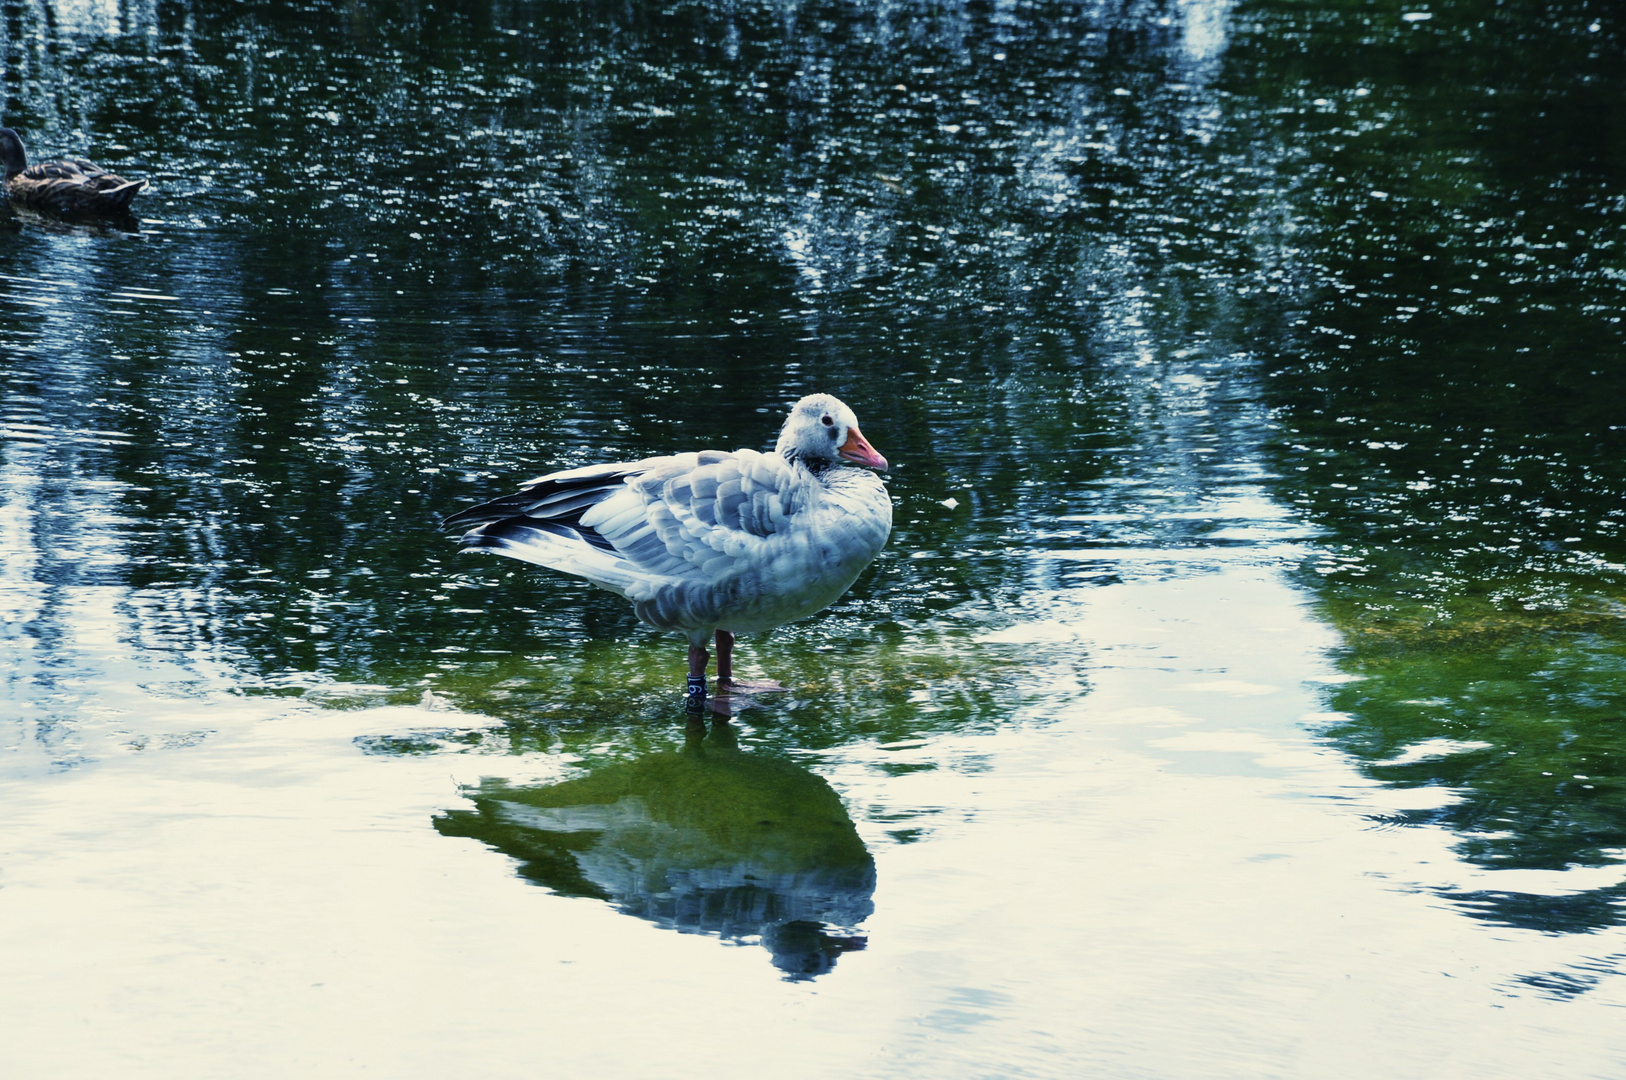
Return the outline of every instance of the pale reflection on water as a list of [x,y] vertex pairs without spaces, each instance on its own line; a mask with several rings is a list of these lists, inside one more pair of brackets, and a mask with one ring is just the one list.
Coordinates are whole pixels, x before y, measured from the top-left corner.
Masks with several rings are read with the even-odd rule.
[[[726,949],[663,918],[625,917],[632,894],[610,887],[612,901],[547,897],[484,843],[452,842],[425,827],[478,779],[489,792],[563,790],[575,772],[554,755],[368,753],[380,740],[490,724],[439,703],[333,711],[294,701],[154,697],[122,719],[130,740],[91,765],[7,783],[4,950],[9,959],[6,1062],[21,1075],[49,1075],[76,1016],[95,1015],[99,1034],[73,1051],[76,1062],[128,1076],[175,1070],[273,1077],[294,1066],[337,1076],[336,1058],[355,1055],[394,1075],[522,1075],[540,1052],[554,1070],[741,1075],[768,1059],[782,1075],[920,1075],[920,1069],[1064,1076],[1076,1061],[1130,1057],[1147,1076],[1245,1075],[1263,1058],[1288,1059],[1307,1073],[1426,1076],[1451,1066],[1499,1076],[1544,1075],[1556,1037],[1578,1075],[1608,1075],[1612,1051],[1595,1026],[1614,984],[1560,1010],[1528,989],[1531,976],[1582,978],[1594,947],[1532,932],[1486,932],[1433,899],[1435,887],[1468,882],[1440,833],[1368,826],[1399,803],[1312,736],[1329,637],[1274,559],[1127,578],[1050,605],[1050,619],[987,632],[1045,655],[1089,655],[1087,694],[1050,664],[1034,668],[1033,700],[997,731],[843,747],[797,756],[805,775],[838,791],[875,863],[874,913],[861,920],[866,944],[813,984],[790,982],[755,949]],[[694,1040],[694,1010],[728,1016],[727,1040]],[[772,712],[738,725],[742,743],[771,735]],[[143,736],[192,731],[207,736],[169,749]],[[1450,1035],[1503,1018],[1471,1045]],[[868,899],[835,902],[862,916]]]

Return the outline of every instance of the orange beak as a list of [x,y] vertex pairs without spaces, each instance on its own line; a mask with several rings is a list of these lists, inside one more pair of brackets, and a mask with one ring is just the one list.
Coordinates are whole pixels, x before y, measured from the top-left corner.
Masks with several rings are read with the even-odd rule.
[[838,449],[839,456],[845,460],[884,471],[889,468],[887,460],[874,449],[862,435],[857,427],[853,426],[849,430],[848,436]]

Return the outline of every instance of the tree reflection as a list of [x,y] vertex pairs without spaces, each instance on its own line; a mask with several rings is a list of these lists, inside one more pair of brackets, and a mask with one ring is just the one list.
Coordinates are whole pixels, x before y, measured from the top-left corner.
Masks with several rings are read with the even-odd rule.
[[[1297,103],[1269,126],[1296,148],[1292,202],[1308,293],[1265,382],[1283,428],[1275,449],[1287,496],[1328,532],[1307,573],[1347,642],[1340,666],[1356,677],[1328,694],[1341,718],[1327,732],[1371,776],[1398,787],[1443,789],[1439,806],[1397,820],[1450,828],[1462,858],[1485,870],[1545,871],[1550,892],[1497,887],[1447,893],[1477,918],[1555,933],[1622,923],[1621,886],[1576,890],[1562,879],[1566,868],[1618,865],[1626,855],[1626,815],[1620,795],[1626,760],[1626,608],[1626,431],[1617,406],[1626,390],[1617,202],[1626,160],[1585,121],[1621,95],[1619,48],[1580,2],[1552,6],[1540,28],[1508,11],[1468,39],[1395,21],[1374,27],[1357,70],[1347,34],[1352,7],[1310,30],[1289,4],[1258,8],[1263,26],[1309,30],[1295,58],[1258,35],[1233,54],[1233,72],[1254,82],[1263,99]],[[1432,5],[1438,18],[1478,17],[1474,4]]]
[[584,776],[552,785],[514,786],[489,781],[468,792],[475,809],[449,811],[434,822],[443,835],[475,838],[520,861],[518,874],[563,895],[601,898],[625,913],[680,932],[714,935],[729,941],[756,940],[771,952],[774,965],[790,979],[809,979],[828,972],[842,953],[863,948],[867,939],[855,930],[873,911],[875,865],[835,791],[820,777],[785,760],[741,752],[729,721],[690,719],[683,749],[595,767]]
[[[141,647],[211,654],[277,686],[307,675],[407,686],[530,653],[571,652],[631,625],[592,591],[539,574],[508,574],[454,558],[432,524],[462,499],[555,468],[686,447],[762,445],[779,404],[813,388],[843,392],[881,424],[900,504],[892,549],[850,595],[848,608],[897,637],[951,610],[1019,606],[1048,568],[1011,548],[1075,543],[1082,529],[1052,526],[1060,514],[1140,509],[1125,478],[1190,493],[1219,478],[1207,451],[1247,456],[1260,417],[1245,406],[1248,361],[1234,345],[1252,318],[1228,293],[1270,287],[1240,226],[1259,203],[1235,156],[1211,152],[1225,3],[1035,3],[1004,14],[964,4],[861,10],[832,4],[486,5],[251,3],[128,4],[118,19],[66,25],[30,3],[6,8],[5,45],[31,61],[7,68],[8,120],[35,133],[41,152],[80,152],[155,179],[140,239],[66,252],[25,231],[0,294],[0,339],[17,392],[39,402],[26,422],[119,432],[118,446],[45,447],[21,463],[112,479],[111,487],[48,491],[61,521],[111,515],[125,559],[114,579],[142,595]],[[1162,383],[1177,373],[1215,387],[1168,409]],[[41,552],[45,576],[76,574],[74,559]],[[108,283],[135,281],[145,290],[134,301]]]

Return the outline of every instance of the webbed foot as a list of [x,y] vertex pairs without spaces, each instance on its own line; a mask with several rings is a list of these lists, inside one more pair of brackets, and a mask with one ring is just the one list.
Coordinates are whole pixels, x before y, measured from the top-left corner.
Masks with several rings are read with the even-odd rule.
[[718,696],[739,695],[749,695],[759,693],[786,692],[787,688],[776,681],[771,680],[757,681],[747,681],[723,680],[719,679],[717,691]]

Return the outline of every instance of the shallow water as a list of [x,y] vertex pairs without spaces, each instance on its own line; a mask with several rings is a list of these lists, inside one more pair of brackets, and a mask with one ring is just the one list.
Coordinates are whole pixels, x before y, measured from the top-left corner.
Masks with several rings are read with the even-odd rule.
[[[1622,765],[1626,700],[1621,379],[1621,26],[1578,3],[1537,9],[1177,2],[930,6],[501,4],[474,11],[403,4],[0,5],[6,119],[40,156],[77,152],[152,183],[124,228],[71,227],[13,212],[0,223],[0,678],[0,1061],[19,1075],[523,1075],[1192,1076],[1615,1076],[1626,1066]],[[523,565],[457,556],[438,519],[547,470],[690,447],[768,446],[788,402],[815,388],[843,396],[892,467],[897,527],[883,556],[831,612],[742,646],[744,668],[791,689],[701,726],[682,712],[683,642],[640,628],[618,598]]]

